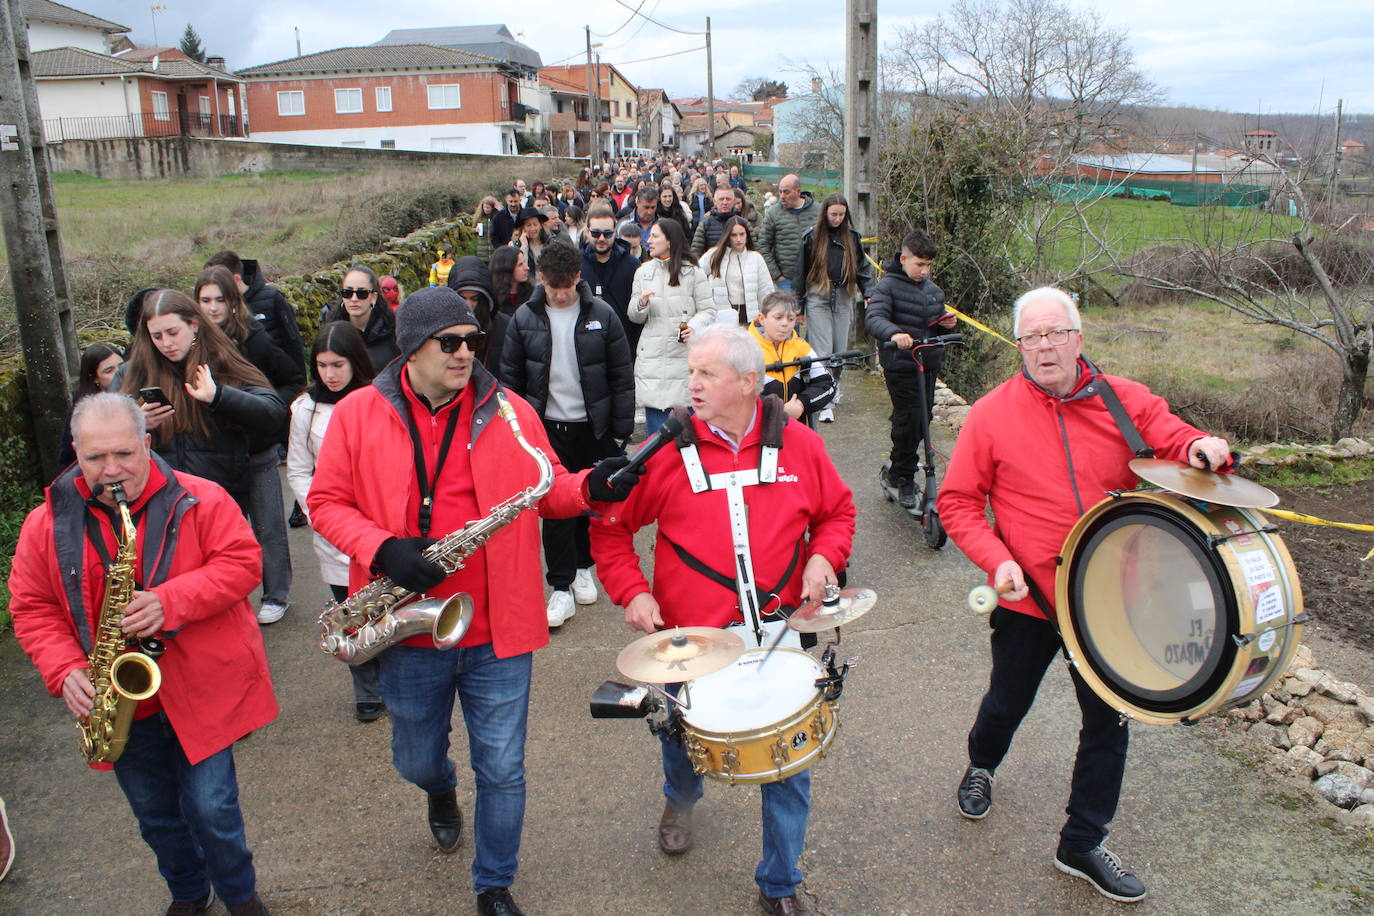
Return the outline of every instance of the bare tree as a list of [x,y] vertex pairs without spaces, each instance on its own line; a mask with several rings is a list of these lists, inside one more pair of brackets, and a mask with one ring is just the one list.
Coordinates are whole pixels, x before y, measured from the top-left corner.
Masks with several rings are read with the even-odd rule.
[[[807,89],[803,94],[791,96],[800,102],[797,106],[789,108],[786,116],[790,122],[785,127],[789,133],[806,137],[805,148],[794,151],[778,150],[779,159],[786,165],[803,166],[808,164],[808,154],[821,154],[827,168],[836,168],[842,163],[844,146],[844,100],[843,77],[832,65],[818,66],[806,60],[797,61],[783,60],[782,72],[800,74]],[[775,131],[780,131],[784,126],[775,123]],[[775,111],[775,122],[779,115]]]
[[788,84],[779,80],[757,76],[744,79],[736,86],[731,95],[732,98],[747,101],[763,101],[771,98],[786,97],[788,93]]

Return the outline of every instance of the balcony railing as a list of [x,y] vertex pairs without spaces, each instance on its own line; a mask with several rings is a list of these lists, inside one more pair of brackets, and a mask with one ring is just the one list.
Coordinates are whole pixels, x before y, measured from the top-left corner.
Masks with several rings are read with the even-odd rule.
[[211,137],[240,137],[245,135],[245,131],[237,116],[206,114],[187,112],[170,112],[163,114],[145,112],[126,116],[45,119],[42,123],[45,142],[54,143],[73,140],[124,138],[190,136]]

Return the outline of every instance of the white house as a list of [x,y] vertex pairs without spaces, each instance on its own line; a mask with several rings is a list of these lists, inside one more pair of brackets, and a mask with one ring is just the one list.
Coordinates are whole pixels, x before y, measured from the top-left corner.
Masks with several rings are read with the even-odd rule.
[[31,51],[65,47],[78,48],[108,55],[117,49],[115,45],[116,39],[130,31],[129,27],[100,18],[49,0],[22,0],[22,7],[27,23],[27,35]]

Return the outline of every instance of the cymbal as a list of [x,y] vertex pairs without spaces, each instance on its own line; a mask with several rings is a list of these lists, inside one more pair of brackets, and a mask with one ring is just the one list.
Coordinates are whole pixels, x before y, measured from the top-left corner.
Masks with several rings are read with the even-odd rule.
[[1270,490],[1252,481],[1233,474],[1222,474],[1193,467],[1183,462],[1157,459],[1133,459],[1128,465],[1139,477],[1164,489],[1192,498],[1215,504],[1243,508],[1269,508],[1279,503],[1279,497]]
[[625,676],[642,682],[664,684],[693,680],[722,669],[733,663],[743,654],[745,647],[741,637],[722,629],[711,627],[682,627],[648,634],[634,641],[621,650],[616,661],[617,668]]
[[788,619],[788,626],[795,631],[810,633],[837,627],[852,622],[870,611],[876,605],[877,597],[875,590],[864,588],[848,588],[841,591],[830,604],[819,598],[802,605]]

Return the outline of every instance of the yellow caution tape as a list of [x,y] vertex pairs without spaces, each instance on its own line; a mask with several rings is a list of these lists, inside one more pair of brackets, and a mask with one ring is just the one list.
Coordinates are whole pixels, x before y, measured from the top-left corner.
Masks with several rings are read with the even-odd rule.
[[[1006,337],[986,325],[954,308],[946,303],[945,308],[959,319],[977,329],[994,337],[1015,348],[1016,344]],[[884,271],[881,265],[870,255],[865,250],[864,255],[867,260],[875,269],[879,278],[883,275]],[[865,244],[876,242],[876,238],[866,238],[860,240]]]
[[1374,525],[1356,523],[1336,522],[1292,511],[1276,509],[1261,509],[1265,513],[1277,517],[1297,522],[1320,526],[1341,528],[1349,530],[1368,532],[1374,532]]

